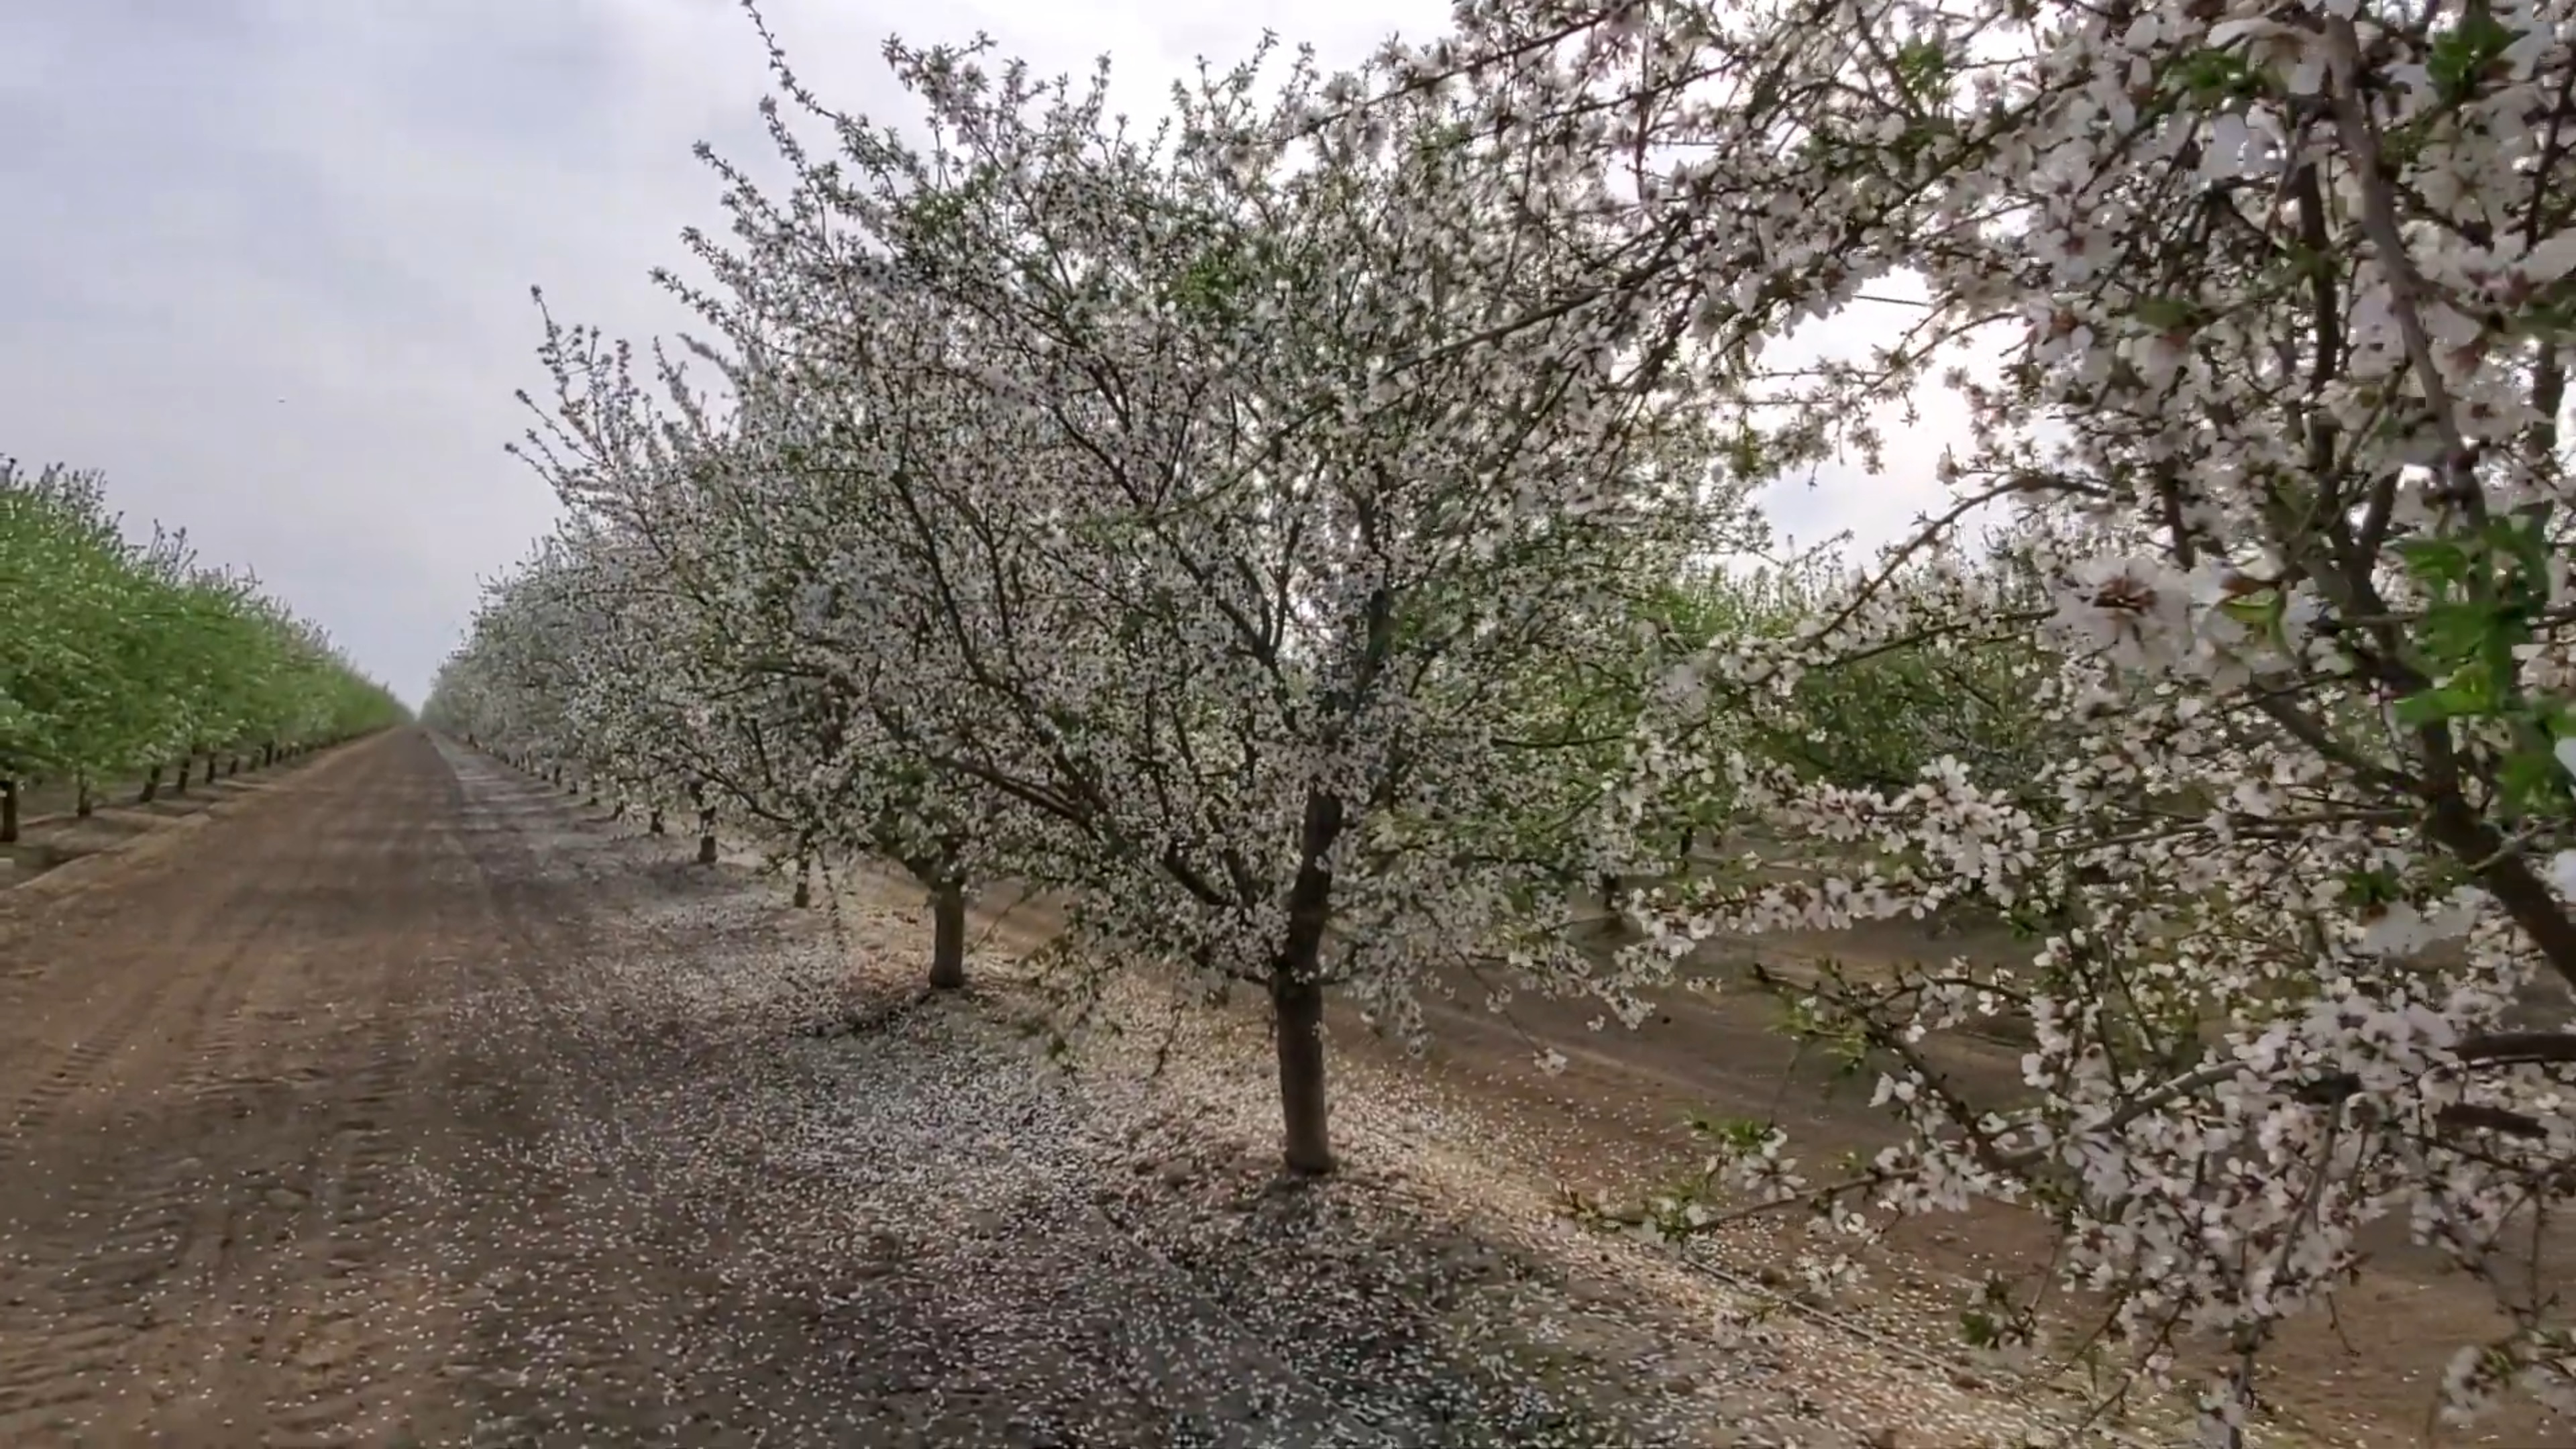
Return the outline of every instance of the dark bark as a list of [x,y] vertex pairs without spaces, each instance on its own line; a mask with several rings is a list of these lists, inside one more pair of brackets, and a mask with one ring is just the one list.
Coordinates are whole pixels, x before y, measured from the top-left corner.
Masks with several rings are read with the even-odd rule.
[[950,878],[935,886],[932,893],[934,924],[933,952],[929,975],[929,985],[936,990],[956,990],[965,985],[964,953],[966,942],[966,892],[963,882]]
[[173,795],[186,795],[193,764],[193,756],[184,756],[179,766],[172,791]]
[[1283,1119],[1283,1161],[1290,1172],[1302,1175],[1326,1175],[1336,1166],[1330,1145],[1325,1053],[1321,1032],[1325,996],[1322,988],[1311,981],[1280,973],[1271,982],[1279,1089]]
[[75,787],[75,815],[79,818],[90,818],[94,813],[95,801],[90,778],[85,771],[76,772]]
[[0,843],[16,843],[20,837],[20,788],[17,779],[0,780]]
[[657,837],[666,833],[662,809],[657,807],[650,811],[648,822],[648,833]]
[[718,840],[715,831],[715,812],[711,809],[704,809],[700,811],[697,863],[710,866],[716,864],[718,859]]
[[1331,1173],[1336,1165],[1330,1146],[1326,1062],[1321,1031],[1324,1007],[1321,950],[1330,915],[1332,875],[1325,863],[1344,822],[1340,799],[1321,793],[1309,796],[1301,828],[1301,863],[1287,900],[1287,931],[1271,968],[1269,985],[1274,1009],[1274,1034],[1283,1125],[1283,1161],[1290,1173],[1313,1176]]
[[149,770],[138,795],[138,804],[150,804],[157,798],[164,772],[163,766],[153,765]]
[[811,832],[802,832],[799,839],[796,856],[796,875],[791,906],[801,909],[811,906],[813,863]]

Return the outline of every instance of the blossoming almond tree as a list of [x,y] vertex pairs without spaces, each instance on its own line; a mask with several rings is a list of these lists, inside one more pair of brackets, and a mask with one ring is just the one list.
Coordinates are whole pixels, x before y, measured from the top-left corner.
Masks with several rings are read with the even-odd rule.
[[[1737,1179],[1764,1194],[1923,1212],[1987,1198],[2031,1204],[2061,1228],[2060,1280],[2106,1296],[2110,1329],[2162,1370],[2177,1341],[2214,1343],[2232,1365],[2207,1401],[2228,1436],[2258,1397],[2260,1352],[2283,1319],[2318,1309],[2360,1267],[2365,1226],[2392,1217],[2495,1286],[2514,1331],[2460,1351],[2445,1390],[2459,1412],[2513,1383],[2566,1404],[2576,1349],[2550,1278],[2507,1263],[2552,1240],[2530,1230],[2570,1189],[2569,1034],[2513,1026],[2514,1001],[2536,974],[2576,979],[2566,477],[2562,433],[2576,234],[2570,225],[2576,60],[2562,3],[2435,7],[2182,0],[2099,6],[1802,0],[1756,7],[1467,5],[1462,38],[1407,57],[1417,82],[1472,69],[1471,89],[1621,118],[1593,149],[1602,176],[1623,178],[1641,229],[1671,238],[1724,296],[1698,320],[1743,353],[1898,271],[1920,279],[1929,306],[1888,346],[1779,395],[1785,453],[1874,442],[1854,421],[1938,381],[1967,406],[1972,436],[1941,464],[1960,501],[1795,640],[1713,655],[1700,682],[1733,704],[1886,643],[2018,628],[2058,660],[2037,695],[2081,743],[2044,770],[2045,795],[2007,794],[1945,762],[1908,789],[1824,788],[1742,758],[1732,768],[1784,837],[1814,841],[1822,883],[1743,880],[1676,906],[1684,930],[1838,925],[1980,900],[2026,924],[2037,944],[2010,969],[1959,960],[1821,990],[1804,1019],[1886,1064],[1880,1097],[1914,1126],[1910,1142],[1825,1183],[1806,1183],[1759,1127],[1740,1136]],[[2024,514],[2051,598],[2032,618],[1990,591],[1927,581],[1926,552],[1989,501]],[[1972,1101],[1921,1052],[1923,1034],[2009,1008],[2037,1024],[2022,1099]],[[2035,1335],[2030,1294],[1997,1290],[1972,1321],[1990,1342]],[[1667,1225],[1685,1232],[1714,1209],[1676,1198]],[[1968,339],[2001,364],[1940,370]]]
[[1264,988],[1275,1017],[1288,1166],[1329,1170],[1320,1025],[1326,988],[1342,985],[1378,1020],[1415,1031],[1414,994],[1439,967],[1630,999],[1564,940],[1562,883],[1632,852],[1617,836],[1570,828],[1547,840],[1551,858],[1483,850],[1482,825],[1554,766],[1546,751],[1504,738],[1500,691],[1535,659],[1593,644],[1630,595],[1640,539],[1688,540],[1732,505],[1710,497],[1680,339],[1603,319],[1497,328],[1594,284],[1582,244],[1608,239],[1539,153],[1468,145],[1459,111],[1435,99],[1291,143],[1282,117],[1311,110],[1326,82],[1301,63],[1266,103],[1248,66],[1176,92],[1177,120],[1149,141],[1108,122],[1099,89],[1038,86],[1017,66],[988,71],[975,53],[894,49],[897,72],[930,109],[938,142],[922,153],[858,119],[832,116],[841,153],[827,164],[783,138],[801,185],[774,208],[736,187],[738,247],[713,257],[739,308],[782,338],[811,420],[799,456],[873,518],[872,578],[841,607],[880,608],[941,661],[896,699],[930,762],[1016,802],[1012,866],[1065,892],[1081,939]]

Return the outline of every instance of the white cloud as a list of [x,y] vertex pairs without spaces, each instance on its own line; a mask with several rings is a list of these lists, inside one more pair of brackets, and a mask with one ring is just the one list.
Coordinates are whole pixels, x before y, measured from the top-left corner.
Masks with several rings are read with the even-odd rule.
[[[640,338],[687,322],[645,277],[651,265],[681,261],[680,228],[719,223],[716,181],[689,153],[700,138],[758,171],[769,150],[754,109],[769,82],[753,27],[730,0],[444,0],[438,5],[347,4],[337,0],[86,0],[0,8],[0,194],[10,201],[0,247],[0,453],[100,467],[131,518],[184,524],[207,558],[248,565],[413,700],[471,612],[480,579],[506,567],[549,522],[553,500],[501,447],[525,426],[512,389],[538,383],[528,285],[543,284],[562,314]],[[1246,55],[1266,27],[1346,62],[1395,29],[1427,34],[1446,23],[1439,0],[1084,4],[887,5],[771,0],[767,13],[805,80],[840,107],[908,118],[878,56],[883,39],[963,40],[979,29],[1046,72],[1080,71],[1110,52],[1121,104],[1147,114],[1199,53],[1224,62]]]

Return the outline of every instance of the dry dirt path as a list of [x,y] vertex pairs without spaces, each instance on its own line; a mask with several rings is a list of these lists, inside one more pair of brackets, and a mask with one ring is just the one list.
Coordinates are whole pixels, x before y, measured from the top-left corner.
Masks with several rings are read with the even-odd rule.
[[1340,1449],[1776,1445],[1855,1449],[1806,1382],[1769,1357],[1698,1352],[1689,1325],[1598,1327],[1555,1267],[1476,1240],[1363,1174],[1299,1193],[1264,1184],[1258,1142],[1212,1138],[1150,1081],[1045,1073],[978,997],[941,1002],[840,1040],[808,1030],[850,1014],[853,948],[733,872],[692,870],[662,841],[616,840],[492,762],[406,729],[267,778],[204,817],[0,896],[0,1446],[347,1446],[814,1445]]
[[[267,782],[179,848],[153,851],[74,890],[0,899],[0,1445],[646,1442],[693,1421],[788,1420],[787,1375],[761,1371],[761,1324],[778,1316],[757,1289],[726,1286],[724,1259],[650,1221],[622,1221],[612,1195],[559,1169],[548,1139],[618,1089],[633,1065],[597,1051],[561,1018],[477,1006],[544,997],[597,946],[597,922],[619,903],[569,889],[534,868],[521,817],[547,809],[496,790],[468,793],[428,737],[406,730],[364,742]],[[652,1355],[684,1335],[647,1332],[657,1319],[712,1301],[728,1307],[728,1372],[692,1378]],[[594,1260],[613,1243],[621,1272],[605,1278]],[[778,1334],[781,1355],[808,1350],[801,1336]],[[541,1356],[554,1381],[521,1381]]]
[[[924,1009],[855,1041],[799,1034],[849,1008],[851,948],[737,873],[689,869],[685,842],[616,837],[490,761],[401,730],[244,785],[207,815],[0,897],[0,1446],[798,1444],[1051,1446],[1856,1445],[1848,1388],[1775,1351],[1708,1348],[1705,1327],[1640,1324],[1630,1303],[1403,1206],[1369,1176],[1283,1198],[1260,1185],[1267,1115],[1255,1051],[1239,1140],[1212,1149],[1171,1086],[1041,1082],[974,1000]],[[1612,1042],[1544,1016],[1526,1026],[1587,1049],[1565,1078],[1529,1073],[1523,1039],[1446,1015],[1431,1065],[1387,1063],[1385,1091],[1457,1089],[1462,1133],[1491,1148],[1499,1109],[1522,1170],[1659,1161],[1677,1108],[1728,1098],[1780,1101],[1778,1045],[1729,1005]],[[2422,1299],[2374,1304],[2361,1353],[2319,1353],[2300,1397],[2385,1431],[2421,1396],[2406,1330],[2447,1327]],[[1879,1397],[1928,1405],[1951,1386],[1873,1362]],[[1827,1136],[1858,1128],[1845,1109],[1790,1092],[1782,1109]],[[867,958],[919,945],[900,916]],[[1532,1358],[1522,1328],[1545,1318],[1554,1357]],[[1351,1097],[1343,1118],[1357,1131],[1376,1109]]]

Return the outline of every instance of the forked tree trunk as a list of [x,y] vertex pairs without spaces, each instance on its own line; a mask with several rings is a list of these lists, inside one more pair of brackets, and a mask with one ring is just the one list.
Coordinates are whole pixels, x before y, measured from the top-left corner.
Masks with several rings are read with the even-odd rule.
[[20,837],[20,790],[18,781],[14,779],[0,780],[0,844],[17,842]]
[[138,794],[138,804],[149,804],[155,801],[158,795],[165,768],[159,765],[149,767],[146,778]]
[[929,975],[929,985],[936,990],[957,990],[965,985],[964,953],[966,942],[966,892],[963,882],[954,879],[940,882],[932,891],[934,926],[933,952]]

